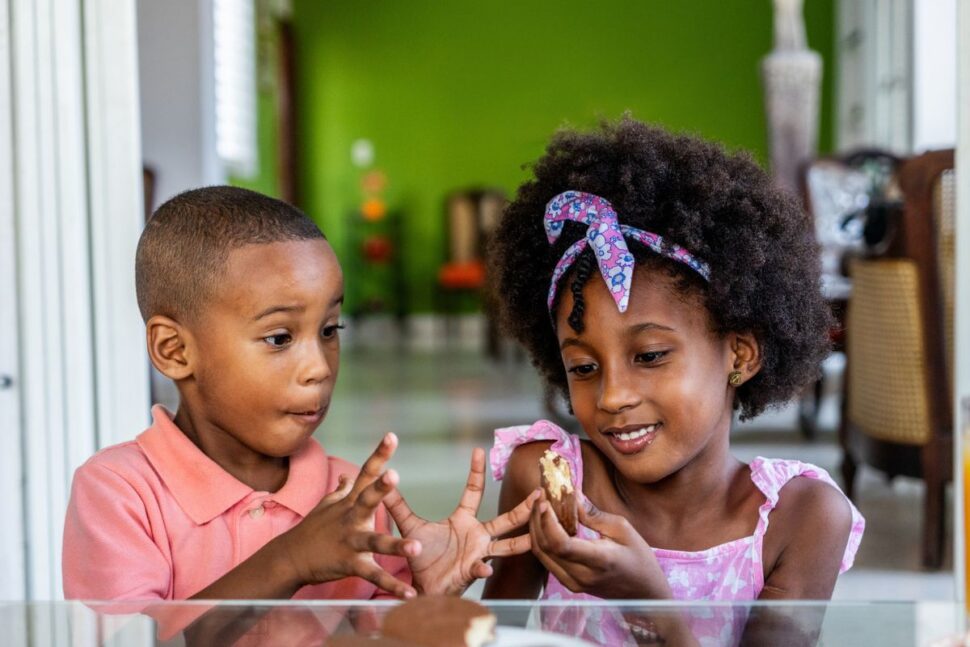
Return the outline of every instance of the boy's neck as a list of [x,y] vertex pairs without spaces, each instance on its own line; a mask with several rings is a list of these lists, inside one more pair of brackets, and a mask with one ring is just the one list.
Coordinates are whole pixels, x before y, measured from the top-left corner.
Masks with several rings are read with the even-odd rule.
[[289,457],[274,457],[261,454],[245,446],[220,427],[204,417],[194,415],[183,403],[179,407],[174,419],[175,425],[206,455],[232,476],[255,491],[276,492],[286,483],[289,470]]

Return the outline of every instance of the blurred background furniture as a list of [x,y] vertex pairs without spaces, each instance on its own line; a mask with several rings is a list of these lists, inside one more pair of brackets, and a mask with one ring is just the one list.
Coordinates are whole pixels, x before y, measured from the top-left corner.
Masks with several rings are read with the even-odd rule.
[[903,199],[902,210],[895,210],[895,233],[879,254],[850,261],[852,293],[848,306],[846,348],[847,358],[845,396],[840,436],[843,452],[842,473],[847,494],[853,498],[857,466],[864,463],[885,473],[890,480],[898,475],[920,478],[925,482],[921,555],[924,568],[939,569],[943,559],[945,485],[952,479],[953,429],[951,406],[953,330],[954,202],[953,150],[930,152],[903,162],[895,178]]
[[[901,162],[899,157],[881,149],[858,149],[839,156],[829,156],[813,160],[803,166],[800,176],[800,192],[806,210],[813,220],[822,259],[822,290],[832,309],[836,323],[830,334],[833,352],[842,352],[844,347],[845,310],[852,289],[845,262],[846,257],[878,248],[890,236],[887,227],[887,203],[892,201],[886,194],[890,180]],[[804,438],[815,438],[824,386],[823,375],[802,398],[799,404],[799,426]]]
[[505,193],[496,189],[463,189],[451,193],[446,200],[446,238],[445,261],[439,268],[437,279],[436,310],[441,313],[444,321],[446,338],[455,334],[458,315],[465,311],[482,309],[486,310],[485,335],[485,350],[490,357],[499,354],[497,325],[486,303],[488,292],[484,259],[489,232],[497,225],[506,201]]

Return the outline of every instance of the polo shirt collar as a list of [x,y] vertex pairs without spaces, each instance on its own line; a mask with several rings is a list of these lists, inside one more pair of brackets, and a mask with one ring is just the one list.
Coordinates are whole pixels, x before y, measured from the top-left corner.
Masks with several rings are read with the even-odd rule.
[[[159,404],[152,407],[153,425],[137,437],[136,441],[179,505],[194,522],[201,525],[211,521],[254,492],[252,488],[235,478],[200,450],[174,423],[172,414]],[[290,457],[287,481],[279,491],[266,497],[305,517],[326,493],[328,481],[328,461],[324,450],[316,440],[310,438],[298,452]]]

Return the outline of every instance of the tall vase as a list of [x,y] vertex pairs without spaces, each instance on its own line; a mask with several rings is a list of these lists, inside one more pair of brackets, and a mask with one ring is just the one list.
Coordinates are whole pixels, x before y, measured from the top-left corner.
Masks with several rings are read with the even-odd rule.
[[822,65],[821,55],[807,48],[802,10],[803,0],[774,0],[774,43],[772,51],[761,60],[761,72],[764,89],[772,174],[778,184],[793,191],[799,188],[798,174],[803,163],[815,156],[817,150],[819,99]]

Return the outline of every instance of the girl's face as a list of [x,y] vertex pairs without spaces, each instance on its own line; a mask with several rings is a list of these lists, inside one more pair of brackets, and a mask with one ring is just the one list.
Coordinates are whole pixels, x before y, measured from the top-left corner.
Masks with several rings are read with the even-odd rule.
[[713,461],[726,452],[735,389],[728,384],[729,372],[740,368],[746,380],[751,375],[740,365],[751,352],[757,353],[753,340],[737,334],[720,336],[712,332],[709,315],[699,296],[679,294],[673,280],[663,272],[638,266],[635,272],[627,311],[621,314],[597,271],[583,288],[585,330],[578,334],[566,323],[573,306],[573,297],[563,282],[563,296],[557,314],[557,335],[567,376],[572,409],[591,440],[625,478],[638,483],[654,483],[674,473],[696,459]]

